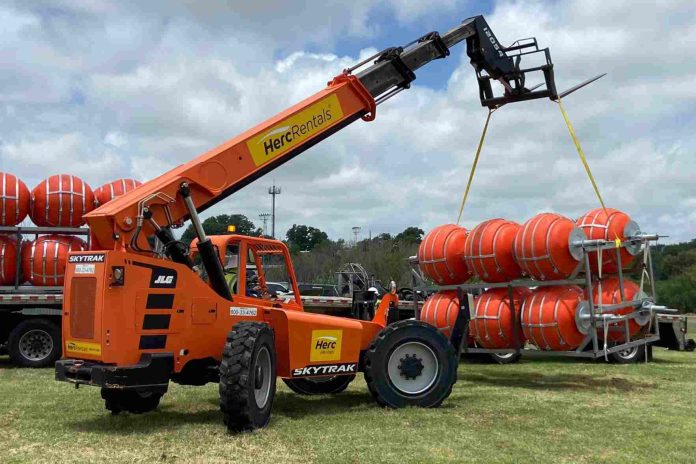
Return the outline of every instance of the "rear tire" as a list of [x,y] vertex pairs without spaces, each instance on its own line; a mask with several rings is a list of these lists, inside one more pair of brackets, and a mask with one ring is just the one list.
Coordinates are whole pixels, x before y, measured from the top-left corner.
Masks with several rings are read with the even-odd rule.
[[311,379],[307,378],[289,379],[283,379],[284,383],[294,392],[303,395],[337,394],[343,392],[355,378],[354,374],[345,376],[339,376]]
[[126,390],[101,388],[101,395],[105,402],[105,408],[110,411],[114,416],[122,412],[128,412],[134,414],[140,414],[152,411],[157,408],[162,397],[166,391]]
[[609,354],[608,357],[610,362],[616,364],[631,364],[640,362],[645,361],[645,346],[635,346],[625,350]]
[[420,321],[406,320],[392,324],[381,331],[372,342],[365,355],[365,377],[369,390],[377,402],[384,407],[397,408],[408,406],[437,407],[449,396],[456,379],[458,362],[454,348],[446,337],[434,327]]
[[242,322],[236,324],[228,335],[222,356],[219,385],[220,407],[224,415],[224,422],[230,432],[261,428],[269,424],[276,387],[276,361],[273,330],[267,324],[256,322]]
[[8,339],[8,352],[13,363],[20,366],[37,368],[53,366],[55,362],[61,355],[61,331],[58,325],[47,319],[41,318],[33,318],[20,322],[10,333]]

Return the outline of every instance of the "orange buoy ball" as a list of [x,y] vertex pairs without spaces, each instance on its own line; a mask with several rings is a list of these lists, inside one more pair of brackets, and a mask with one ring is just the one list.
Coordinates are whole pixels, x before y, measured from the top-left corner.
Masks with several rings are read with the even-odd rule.
[[423,273],[437,284],[444,285],[451,285],[464,283],[472,276],[463,259],[467,230],[462,227],[452,224],[437,226],[425,236],[419,247],[418,254],[419,266]]
[[579,286],[563,286],[539,287],[524,299],[521,311],[521,320],[523,332],[526,338],[540,349],[545,350],[573,350],[579,347],[585,337],[576,324],[576,314],[583,299],[584,293]]
[[486,348],[516,348],[515,341],[515,321],[518,321],[517,330],[517,338],[520,347],[524,344],[525,336],[519,325],[520,313],[523,300],[532,292],[526,288],[513,288],[512,297],[514,309],[514,316],[511,310],[508,288],[498,288],[487,290],[475,299],[474,316],[470,322],[470,334],[479,346]]
[[498,218],[483,222],[470,231],[466,238],[464,258],[468,269],[484,281],[493,283],[509,281],[521,277],[522,272],[515,259],[513,250],[515,237],[521,226],[514,222]]
[[40,183],[32,190],[31,199],[30,215],[32,220],[37,226],[50,227],[78,227],[84,224],[83,215],[93,210],[95,206],[95,198],[91,187],[78,177],[64,174],[50,176]]
[[105,184],[96,189],[94,192],[97,202],[99,206],[103,205],[117,197],[118,197],[134,189],[143,183],[133,179],[119,179]]
[[[598,310],[601,302],[602,305],[612,305],[641,298],[642,291],[638,285],[631,281],[624,279],[624,300],[622,300],[618,277],[610,277],[601,281],[601,291],[599,283],[593,285],[593,302]],[[609,330],[607,340],[622,342],[626,340],[625,333],[625,321],[609,323]],[[632,337],[638,334],[643,326],[648,322],[648,318],[638,318],[630,319],[628,324],[630,337]],[[624,315],[631,314],[635,309],[631,306],[611,312],[617,315]],[[603,328],[598,328],[598,335],[604,339],[604,332]]]
[[[456,291],[444,291],[433,294],[426,299],[420,312],[420,320],[440,329],[447,338],[451,337],[454,326],[455,327],[460,307],[458,297]],[[469,347],[474,345],[474,339],[468,334],[466,343]]]
[[21,223],[26,217],[29,211],[31,195],[25,183],[11,173],[0,172],[0,226],[12,227]]
[[535,216],[526,222],[516,233],[514,244],[514,257],[524,274],[538,280],[548,280],[565,279],[571,275],[582,258],[582,250],[571,246],[571,242],[585,239],[585,235],[577,228],[572,220],[555,213],[543,213]]
[[[626,238],[640,233],[640,228],[628,215],[618,210],[610,208],[598,208],[588,212],[578,219],[576,223],[578,227],[582,229],[588,239],[601,239],[614,242],[617,238],[623,242]],[[606,273],[618,273],[619,265],[616,250],[602,250],[602,271]],[[620,249],[621,265],[624,269],[631,264],[640,250],[640,245],[630,245]],[[598,255],[595,251],[589,253],[591,269],[596,272],[598,268]]]
[[48,235],[40,237],[22,248],[22,266],[24,278],[36,286],[62,286],[64,282],[65,271],[68,253],[78,251],[87,251],[87,246],[83,240],[75,236],[55,235]]
[[0,286],[11,285],[15,285],[16,271],[17,243],[13,236],[0,235]]

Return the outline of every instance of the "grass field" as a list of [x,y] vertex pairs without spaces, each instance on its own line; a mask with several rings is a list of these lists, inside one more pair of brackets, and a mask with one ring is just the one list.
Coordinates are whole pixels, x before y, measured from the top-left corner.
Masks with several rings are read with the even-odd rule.
[[158,411],[139,416],[106,414],[97,388],[72,389],[68,384],[54,382],[51,369],[36,370],[12,368],[7,360],[0,357],[0,462],[251,462],[255,463],[412,462],[650,462],[693,462],[696,456],[696,354],[668,352],[656,349],[654,363],[625,366],[570,360],[532,360],[513,365],[461,364],[453,396],[438,410],[411,409],[394,411],[378,408],[372,400],[361,377],[343,395],[306,398],[293,394],[280,382],[270,426],[258,432],[235,435],[226,434],[217,404],[217,386],[187,387],[172,385]]

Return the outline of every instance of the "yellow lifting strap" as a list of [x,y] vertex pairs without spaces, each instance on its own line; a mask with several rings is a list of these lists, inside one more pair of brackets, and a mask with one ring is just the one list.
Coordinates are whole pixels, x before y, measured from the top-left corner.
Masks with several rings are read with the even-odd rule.
[[485,123],[480,139],[471,170],[469,176],[467,184],[460,207],[456,224],[458,225],[460,222],[465,204],[470,190],[477,165],[488,128],[489,122],[493,113],[497,108],[489,108],[489,112],[487,117]]
[[557,102],[563,117],[567,125],[568,130],[588,176],[591,182],[597,197],[602,207],[606,211],[606,207],[603,200],[589,166],[586,157],[565,110],[559,95]]

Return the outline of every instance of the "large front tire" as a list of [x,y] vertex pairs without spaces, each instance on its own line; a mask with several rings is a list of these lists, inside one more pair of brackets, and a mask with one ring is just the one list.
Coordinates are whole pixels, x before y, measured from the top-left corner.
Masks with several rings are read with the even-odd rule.
[[336,394],[343,392],[355,378],[354,374],[346,376],[338,376],[312,379],[308,378],[288,379],[283,379],[284,383],[293,391],[298,394],[307,395]]
[[376,401],[382,406],[396,408],[408,406],[437,407],[450,395],[457,373],[457,362],[455,350],[446,337],[434,327],[420,321],[412,320],[404,320],[391,325],[382,330],[372,342],[365,355],[365,378],[369,389]]
[[228,335],[222,356],[219,385],[220,407],[224,415],[224,422],[230,432],[261,428],[269,424],[276,387],[276,361],[273,330],[267,324],[256,322],[242,322],[235,325],[233,329]]

